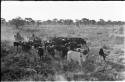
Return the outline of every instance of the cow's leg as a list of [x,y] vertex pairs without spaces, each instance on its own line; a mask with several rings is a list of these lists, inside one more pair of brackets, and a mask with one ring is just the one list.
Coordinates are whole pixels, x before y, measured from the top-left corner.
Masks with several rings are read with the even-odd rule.
[[69,56],[68,54],[67,59],[68,64],[71,62],[71,58],[70,60]]
[[19,49],[19,53],[23,52],[22,51],[22,46],[20,44]]
[[79,61],[80,71],[82,71],[82,65],[81,61]]
[[17,53],[17,45],[14,45],[15,53],[16,55]]
[[45,52],[43,53],[45,57],[46,55],[46,49],[44,47],[43,51]]
[[68,58],[67,60],[68,64],[68,70],[70,70],[70,66],[69,66],[71,61],[72,60]]
[[39,56],[40,61],[41,59],[41,58],[40,54],[38,54]]
[[38,53],[38,54],[41,61],[41,55],[42,54]]
[[54,58],[55,56],[55,54],[53,50],[52,53],[51,53]]
[[21,54],[22,49],[21,45],[20,47],[19,45],[19,51]]
[[65,59],[67,57],[67,53],[65,53],[64,56]]
[[16,45],[16,55],[18,53],[18,49],[19,45]]
[[65,51],[62,51],[62,58],[66,57],[65,56]]
[[40,60],[42,60],[42,56],[40,54]]
[[67,60],[67,53],[65,57]]
[[24,46],[23,44],[21,51],[22,49],[22,53],[24,50]]
[[104,62],[105,60],[106,62],[105,58],[107,57],[103,55]]
[[79,67],[81,64],[80,59],[78,63],[79,63]]
[[17,51],[16,47],[18,46],[14,43],[13,42],[14,49]]

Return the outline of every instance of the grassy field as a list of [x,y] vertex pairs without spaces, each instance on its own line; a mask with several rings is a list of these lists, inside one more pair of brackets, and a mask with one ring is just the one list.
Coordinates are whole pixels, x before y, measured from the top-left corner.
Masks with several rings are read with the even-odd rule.
[[[21,81],[36,80],[36,81],[43,80],[57,80],[55,81],[62,80],[76,80],[81,81],[81,80],[85,81],[94,80],[105,80],[103,81],[112,80],[123,80],[125,79],[124,74],[125,69],[124,66],[125,61],[124,58],[124,41],[125,35],[124,37],[125,26],[121,26],[115,25],[116,26],[111,26],[103,25],[105,26],[91,25],[87,25],[89,26],[82,25],[78,27],[74,25],[40,25],[39,27],[35,26],[26,26],[21,30],[16,29],[12,26],[1,25],[1,44],[2,56],[1,60],[2,76],[2,80],[17,80]],[[83,65],[81,69],[80,68],[76,63],[67,64],[66,59],[63,60],[59,58],[55,59],[54,60],[51,56],[47,58],[48,62],[44,62],[44,60],[40,61],[38,56],[35,50],[31,50],[31,52],[29,53],[25,53],[21,51],[19,52],[21,53],[16,53],[16,49],[12,47],[12,42],[14,41],[14,37],[13,36],[15,32],[20,31],[21,35],[25,37],[25,38],[30,37],[32,33],[36,34],[38,36],[42,39],[48,39],[55,36],[75,37],[79,37],[84,38],[89,46],[90,50],[89,57],[84,63],[83,61]],[[107,57],[106,59],[106,63],[102,61],[102,58],[98,56],[99,49],[100,47],[104,47],[105,48],[105,52],[109,52]],[[99,70],[105,69],[105,71],[103,72]],[[45,73],[43,72],[47,72],[47,76]]]

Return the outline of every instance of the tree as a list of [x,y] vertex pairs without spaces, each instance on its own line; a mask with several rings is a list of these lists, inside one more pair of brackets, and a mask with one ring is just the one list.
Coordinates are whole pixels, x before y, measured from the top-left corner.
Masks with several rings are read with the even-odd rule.
[[42,22],[41,21],[41,20],[37,20],[36,23],[39,28],[39,26]]
[[81,22],[86,25],[89,24],[89,19],[85,18],[83,18],[82,17]]
[[59,20],[58,21],[59,24],[64,24],[64,19],[61,19]]
[[55,25],[58,21],[58,20],[59,19],[55,18],[52,20]]
[[96,24],[96,21],[95,20],[91,20],[90,19],[89,24]]
[[6,22],[7,21],[3,18],[1,18],[1,24],[5,24]]
[[79,27],[81,22],[81,20],[76,19],[75,22],[76,26]]
[[20,26],[24,26],[25,22],[25,20],[24,20],[20,17],[16,17],[18,18],[15,18],[9,21],[9,23],[16,26],[17,29],[18,27],[18,30]]
[[73,24],[74,23],[73,20],[69,19],[65,19],[64,22],[64,24],[69,25]]
[[122,25],[124,25],[125,23],[125,22],[119,21],[118,20],[117,24]]
[[108,19],[107,24],[111,25],[109,24],[112,24],[112,22],[113,21],[109,20]]
[[35,24],[35,21],[31,18],[25,18],[26,23],[29,24]]
[[103,25],[106,23],[105,20],[101,19],[99,19],[98,24]]

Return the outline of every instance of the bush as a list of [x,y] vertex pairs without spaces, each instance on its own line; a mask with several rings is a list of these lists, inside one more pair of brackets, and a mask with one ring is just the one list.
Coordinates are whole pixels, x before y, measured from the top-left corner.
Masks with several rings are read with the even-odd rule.
[[18,68],[20,67],[16,68],[12,67],[14,68],[4,68],[4,71],[1,71],[1,80],[4,81],[9,81],[18,80],[24,76],[25,75],[24,70],[20,69]]
[[10,23],[11,24],[16,26],[16,28],[19,28],[20,26],[24,26],[25,22],[25,20],[24,20],[20,17],[16,17],[18,18],[15,18],[9,21]]

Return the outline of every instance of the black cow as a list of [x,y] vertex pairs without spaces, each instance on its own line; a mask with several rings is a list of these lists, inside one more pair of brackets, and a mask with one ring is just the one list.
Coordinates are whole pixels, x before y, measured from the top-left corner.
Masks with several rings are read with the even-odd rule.
[[34,48],[37,49],[38,49],[39,46],[42,46],[42,44],[37,43],[33,43]]
[[78,43],[82,44],[86,44],[86,41],[84,39],[80,38],[76,41],[78,41]]
[[69,38],[70,42],[74,42],[78,44],[83,44],[81,45],[86,44],[86,41],[84,39],[80,38]]
[[48,45],[49,46],[53,44],[49,41],[51,40],[46,40],[48,41],[44,41],[45,50],[46,48],[47,50]]
[[13,42],[13,46],[16,47],[17,50],[16,50],[18,53],[18,48],[22,46],[22,42],[20,41],[18,42]]
[[39,43],[40,44],[42,42],[40,38],[36,38],[38,39],[34,39],[33,42],[35,43]]
[[21,46],[21,42],[13,42],[13,46],[16,47],[17,47]]
[[68,43],[69,41],[69,39],[65,37],[55,37],[57,38],[53,38],[52,40],[55,44],[53,45],[64,45]]
[[32,47],[32,45],[28,42],[23,42],[22,45],[22,49],[24,52],[28,52]]
[[66,41],[65,45],[66,44],[70,45],[70,46],[72,49],[79,48],[83,45],[86,45],[86,41],[84,39],[80,38],[67,38]]
[[[61,56],[64,58],[65,58],[68,51],[69,46],[71,48],[69,49],[75,50],[73,49],[79,48],[84,44],[85,46],[86,42],[84,39],[80,38],[74,38],[60,37],[56,37],[52,38],[49,42],[45,42],[45,47],[47,47],[48,52],[52,55],[54,56],[55,52],[53,51],[56,50],[63,53],[62,54]],[[53,45],[54,45],[54,47],[50,47]],[[87,53],[86,51],[85,53]]]
[[48,47],[47,45],[46,51],[47,49],[48,53],[54,57],[55,57],[55,51],[53,50],[55,50],[54,46],[50,45]]
[[99,55],[103,57],[104,61],[105,59],[107,55],[107,54],[104,53],[103,48],[100,48]]
[[55,44],[56,45],[62,45],[63,44],[63,40],[62,42],[61,38],[56,38],[58,37],[52,39],[52,40]]
[[68,48],[66,47],[62,47],[62,57],[65,58],[66,57],[68,52]]
[[70,42],[64,46],[68,47],[66,48],[70,47],[71,50],[75,50],[77,48],[81,48],[82,45],[75,42]]

